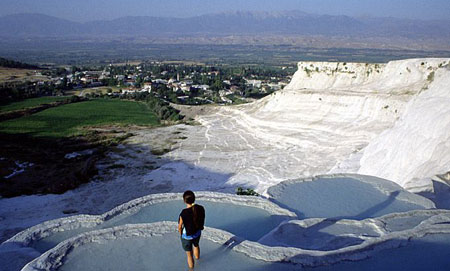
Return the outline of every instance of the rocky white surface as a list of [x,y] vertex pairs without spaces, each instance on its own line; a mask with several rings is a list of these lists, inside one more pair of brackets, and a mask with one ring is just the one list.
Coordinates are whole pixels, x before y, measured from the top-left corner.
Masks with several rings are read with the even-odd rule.
[[432,188],[431,179],[434,175],[445,173],[450,170],[450,67],[430,71],[429,86],[425,89],[410,102],[402,116],[392,129],[387,130],[375,138],[365,149],[361,159],[359,173],[378,176],[394,181],[406,188],[420,190],[427,185]]

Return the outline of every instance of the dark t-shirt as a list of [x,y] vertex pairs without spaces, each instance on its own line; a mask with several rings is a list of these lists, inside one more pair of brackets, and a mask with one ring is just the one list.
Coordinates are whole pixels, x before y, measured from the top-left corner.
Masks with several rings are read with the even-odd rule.
[[205,214],[205,210],[203,206],[195,204],[194,207],[198,217],[198,224],[197,228],[194,224],[193,217],[193,212],[192,207],[190,208],[183,209],[180,215],[183,221],[183,224],[186,230],[186,234],[188,235],[192,235],[196,233],[200,230],[203,230],[204,228]]

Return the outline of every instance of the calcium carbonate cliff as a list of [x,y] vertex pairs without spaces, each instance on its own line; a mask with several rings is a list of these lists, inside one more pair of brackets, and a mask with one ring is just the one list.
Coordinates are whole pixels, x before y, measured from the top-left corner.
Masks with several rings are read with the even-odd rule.
[[336,163],[331,172],[356,172],[380,177],[392,180],[405,187],[416,191],[429,190],[430,180],[434,175],[444,173],[450,170],[450,80],[449,59],[411,59],[390,62],[386,64],[315,62],[300,62],[291,82],[285,89],[257,103],[242,116],[250,127],[254,125],[255,131],[264,126],[273,128],[263,135],[255,133],[266,140],[276,140],[279,144],[288,143],[303,146],[306,153],[306,159],[302,160],[308,162],[310,155],[320,165],[321,159]]
[[[430,189],[430,177],[450,171],[448,160],[448,132],[449,71],[447,67],[450,59],[411,59],[390,62],[386,64],[320,62],[300,62],[290,84],[282,90],[251,104],[221,107],[213,114],[199,116],[196,120],[203,125],[194,128],[187,127],[190,136],[164,157],[174,161],[150,173],[146,178],[172,184],[178,187],[221,189],[231,186],[250,187],[263,194],[268,187],[285,180],[330,173],[360,173],[386,178],[416,192]],[[136,143],[146,142],[146,132],[143,132]],[[423,179],[428,180],[424,187]],[[197,180],[194,184],[188,180]]]
[[426,81],[429,85],[420,93],[416,94],[408,104],[403,114],[392,129],[385,131],[372,141],[365,149],[361,162],[360,173],[374,175],[392,180],[407,188],[418,191],[431,187],[431,178],[435,175],[442,174],[450,171],[450,68],[446,67],[430,72]]

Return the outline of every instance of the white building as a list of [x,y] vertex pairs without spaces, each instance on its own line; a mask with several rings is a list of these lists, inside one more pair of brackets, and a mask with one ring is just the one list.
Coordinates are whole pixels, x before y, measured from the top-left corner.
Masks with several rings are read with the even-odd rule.
[[246,80],[246,84],[248,85],[252,85],[253,87],[260,88],[262,83],[262,81],[261,80],[257,80],[251,79],[252,80],[244,79]]

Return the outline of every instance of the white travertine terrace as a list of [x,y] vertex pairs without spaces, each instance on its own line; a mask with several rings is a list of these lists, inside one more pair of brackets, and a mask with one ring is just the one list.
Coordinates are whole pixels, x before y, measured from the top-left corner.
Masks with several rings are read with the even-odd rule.
[[[270,262],[282,262],[313,266],[336,263],[345,260],[361,260],[382,249],[398,247],[406,244],[410,238],[418,238],[430,234],[450,234],[450,211],[431,209],[388,214],[380,217],[361,220],[316,218],[297,220],[294,214],[263,198],[208,192],[197,192],[197,199],[261,208],[272,214],[288,216],[294,219],[284,222],[256,242],[245,240],[223,230],[206,228],[203,235],[206,239],[220,244],[229,245],[230,249],[255,259]],[[109,240],[113,240],[134,237],[150,238],[155,235],[173,234],[176,223],[166,221],[146,224],[129,224],[83,233],[62,242],[25,266],[23,270],[53,270],[62,265],[67,254],[78,247],[93,242],[104,244]],[[21,246],[25,248],[33,241],[51,234],[52,232],[80,227],[91,227],[99,224],[120,214],[131,215],[143,207],[152,204],[180,200],[182,194],[176,193],[151,195],[137,199],[122,205],[100,216],[76,216],[46,222],[19,233],[1,246]],[[389,181],[367,176],[337,174],[317,177],[323,179],[349,177],[375,186],[380,192],[388,194],[394,190],[402,190],[399,186]],[[434,208],[432,201],[405,191],[400,191],[397,200],[411,202],[427,208]],[[269,193],[276,194],[284,189],[289,189],[289,185],[301,182],[315,182],[311,179],[286,181],[271,189]]]
[[[295,209],[295,199],[286,198],[286,191],[292,191],[292,185],[306,183],[315,184],[313,183],[321,180],[334,182],[339,188],[339,186],[359,195],[353,195],[349,198],[337,198],[343,201],[344,205],[363,203],[366,196],[363,191],[353,189],[349,183],[348,185],[343,181],[348,180],[355,181],[368,185],[367,188],[372,188],[387,197],[392,196],[392,200],[400,202],[411,203],[425,209],[429,209],[436,208],[435,204],[430,200],[424,197],[407,191],[397,184],[391,181],[376,177],[356,174],[332,174],[328,175],[321,175],[313,177],[285,181],[268,189],[267,193],[275,202],[289,205],[291,209]],[[339,191],[331,191],[327,193],[328,187],[318,186],[315,188],[311,188],[311,193],[315,193],[328,195],[330,193],[335,194]],[[324,198],[322,202],[322,208],[330,207],[334,210],[333,206],[342,206],[340,202],[332,202],[332,199],[328,199]],[[335,210],[333,215],[334,217],[338,216],[339,210]],[[374,192],[367,189],[365,191],[368,195]],[[308,208],[306,204],[305,206],[300,206],[300,208]],[[337,189],[334,185],[331,189]],[[285,201],[291,201],[290,203]],[[357,211],[355,208],[353,211]],[[307,193],[308,191],[303,192]]]
[[[395,248],[405,245],[410,238],[418,238],[430,234],[450,234],[450,228],[448,224],[450,220],[450,211],[440,210],[417,210],[406,213],[393,214],[375,219],[370,219],[358,223],[374,225],[379,228],[379,236],[365,237],[364,241],[360,244],[329,251],[308,250],[290,247],[273,247],[245,240],[237,240],[232,234],[218,229],[206,228],[203,235],[206,239],[220,244],[231,245],[230,249],[244,254],[255,259],[271,262],[289,262],[309,266],[317,266],[334,263],[345,260],[360,260],[368,257],[380,249]],[[74,237],[59,244],[25,266],[21,271],[42,270],[53,270],[62,265],[67,254],[78,247],[91,242],[99,242],[103,243],[112,240],[134,237],[151,238],[151,236],[172,233],[176,227],[176,222],[155,222],[157,223],[127,225],[89,232]],[[420,216],[427,217],[416,226],[410,229],[395,231],[390,231],[382,225],[387,223],[398,218],[404,219],[413,218]],[[350,221],[342,221],[343,224],[351,224],[356,222]],[[289,223],[299,223],[297,220]],[[313,221],[319,223],[321,221]]]
[[[91,228],[99,225],[118,215],[130,215],[137,212],[143,207],[154,204],[172,201],[182,201],[182,193],[167,193],[165,194],[154,194],[136,199],[121,205],[101,215],[79,215],[47,221],[27,229],[17,234],[2,244],[6,246],[13,244],[17,246],[27,247],[33,242],[49,236],[55,232],[84,228]],[[232,194],[228,194],[213,192],[196,192],[196,200],[234,204],[240,206],[245,206],[258,208],[264,210],[273,215],[284,216],[292,218],[296,217],[295,213],[282,208],[266,199],[259,197],[237,196]]]
[[[50,238],[52,243],[59,242],[84,231],[91,231],[102,227],[102,224],[120,215],[132,215],[147,206],[160,203],[177,201],[182,202],[182,194],[178,193],[170,193],[166,194],[154,194],[133,200],[127,203],[121,205],[101,215],[81,215],[51,220],[29,228],[19,233],[0,245],[0,262],[3,262],[7,270],[15,270],[40,255],[39,251],[43,251],[41,247],[38,252],[34,247],[36,243],[43,242],[46,244],[46,237]],[[278,220],[292,218],[296,217],[294,213],[280,207],[265,199],[258,197],[237,196],[232,194],[226,194],[210,192],[196,192],[197,199],[204,202],[214,202],[242,206],[252,207],[266,211],[269,215],[274,215]],[[44,245],[46,249],[52,247],[51,245]],[[52,236],[56,234],[56,240]],[[15,260],[11,261],[11,257]]]

